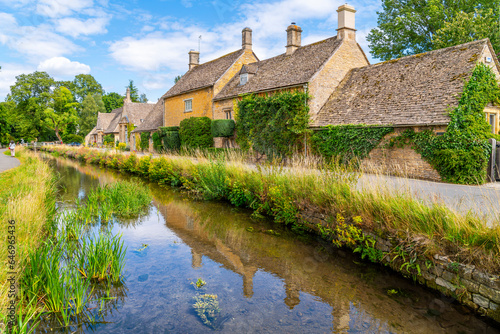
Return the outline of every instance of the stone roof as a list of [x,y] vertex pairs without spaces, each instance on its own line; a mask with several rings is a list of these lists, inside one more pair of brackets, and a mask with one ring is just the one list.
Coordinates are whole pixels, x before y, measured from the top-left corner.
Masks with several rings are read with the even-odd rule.
[[312,126],[318,126],[346,124],[389,125],[418,125],[447,124],[449,120],[449,109],[457,106],[464,86],[484,49],[491,46],[488,40],[484,39],[460,45],[402,58],[351,70],[321,109]]
[[118,130],[119,121],[120,121],[123,109],[123,107],[115,109],[110,113],[113,114],[114,114],[114,118],[112,120],[109,125],[104,132],[104,133],[108,134],[109,133],[116,133],[120,132]]
[[199,65],[186,72],[180,79],[162,98],[165,98],[181,94],[193,90],[214,85],[217,81],[240,56],[245,52],[241,49],[216,59]]
[[255,73],[248,80],[246,84],[240,86],[239,73],[232,78],[229,82],[213,100],[218,100],[236,96],[247,93],[269,90],[303,84],[309,82],[314,75],[339,47],[342,42],[336,36],[318,42],[300,47],[293,54],[288,57],[285,53],[272,58],[245,65],[245,70],[249,73]]
[[108,128],[111,122],[116,115],[112,113],[98,113],[98,116],[96,126],[96,130],[104,131],[105,130]]
[[86,137],[86,138],[91,135],[96,135],[97,133],[97,129],[95,126],[89,133]]
[[142,123],[135,129],[131,132],[141,132],[154,131],[158,130],[158,128],[163,126],[164,108],[164,99],[159,99],[159,100],[152,110],[146,118],[144,122]]

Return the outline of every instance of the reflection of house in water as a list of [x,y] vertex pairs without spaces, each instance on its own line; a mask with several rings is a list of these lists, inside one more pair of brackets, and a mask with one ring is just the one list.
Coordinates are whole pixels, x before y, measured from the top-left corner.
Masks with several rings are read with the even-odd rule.
[[[304,254],[296,249],[297,244],[262,233],[247,233],[244,225],[238,226],[236,221],[228,228],[224,228],[215,217],[212,222],[200,218],[198,213],[187,203],[173,201],[165,206],[154,199],[155,205],[165,218],[167,227],[177,234],[191,249],[193,269],[203,267],[202,257],[206,256],[219,263],[224,267],[242,276],[243,280],[243,295],[250,299],[253,295],[253,279],[256,272],[261,268],[267,272],[275,274],[283,279],[286,293],[284,303],[291,309],[300,304],[300,292],[303,291],[316,296],[320,290],[325,290],[325,281],[318,281],[318,266],[314,263],[310,263],[310,269],[299,268],[305,263],[304,258],[312,258],[313,254]],[[330,291],[325,291],[327,295],[319,297],[324,301],[333,306],[332,314],[334,321],[333,327],[337,331],[343,331],[349,329],[350,313],[350,303],[348,295],[339,296],[339,291],[333,283]],[[280,256],[265,254],[265,248],[277,250]],[[280,247],[288,243],[289,247]],[[213,230],[214,225],[218,232]],[[222,230],[222,234],[216,234]],[[257,238],[260,242],[254,242]]]

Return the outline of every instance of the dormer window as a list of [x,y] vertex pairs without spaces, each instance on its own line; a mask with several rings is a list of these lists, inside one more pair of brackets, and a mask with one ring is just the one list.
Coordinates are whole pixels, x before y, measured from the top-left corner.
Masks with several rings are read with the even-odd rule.
[[242,73],[244,74],[240,74],[240,85],[243,85],[247,83],[248,79],[248,73]]
[[144,121],[144,119],[140,119],[140,122],[143,123]]

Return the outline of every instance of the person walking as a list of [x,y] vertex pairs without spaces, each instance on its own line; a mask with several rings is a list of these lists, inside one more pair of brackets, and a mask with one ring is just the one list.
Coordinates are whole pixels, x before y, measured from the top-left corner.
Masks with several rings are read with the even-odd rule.
[[11,157],[15,157],[15,146],[16,146],[14,142],[14,141],[11,140],[10,145],[9,143],[9,148],[11,153]]

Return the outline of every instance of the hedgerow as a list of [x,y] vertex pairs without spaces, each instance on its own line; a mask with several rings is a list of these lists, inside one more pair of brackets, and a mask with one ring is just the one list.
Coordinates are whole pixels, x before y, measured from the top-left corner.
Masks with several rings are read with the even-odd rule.
[[235,125],[235,121],[230,119],[218,119],[216,120],[212,120],[211,127],[212,136],[215,138],[216,137],[231,137],[234,135]]
[[210,118],[206,117],[190,117],[192,118],[185,119],[181,121],[179,131],[180,142],[182,147],[195,149],[213,147],[213,138],[211,132],[211,122]]

